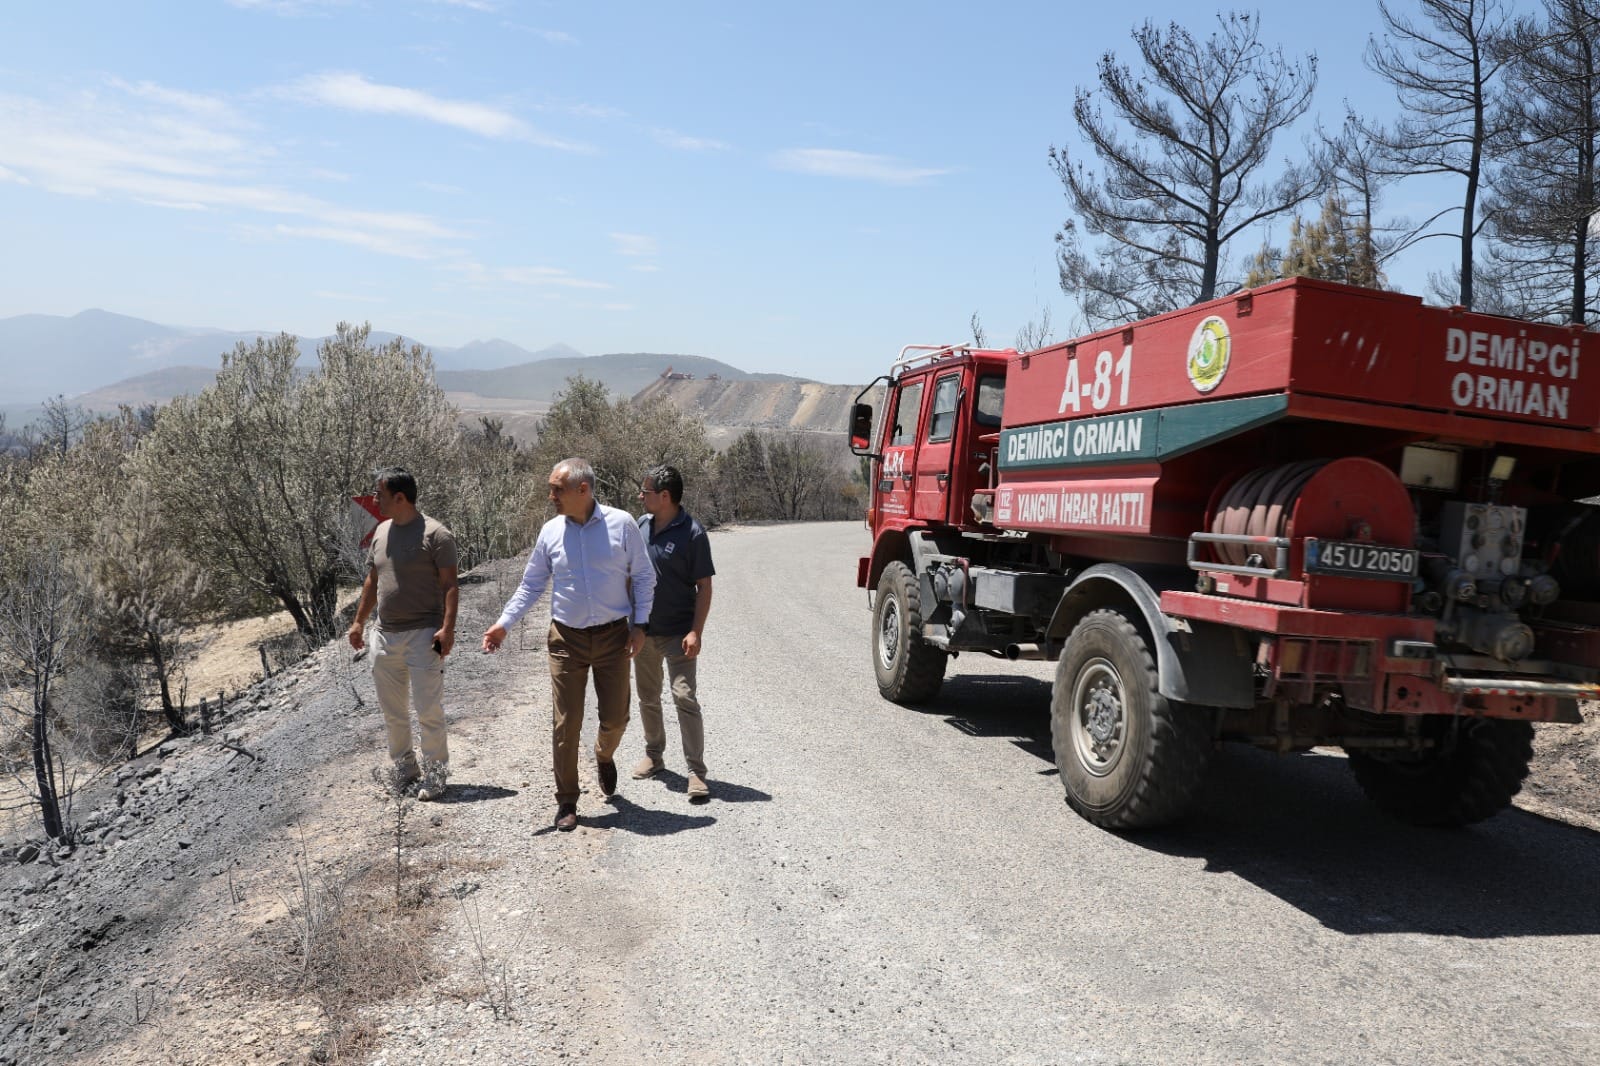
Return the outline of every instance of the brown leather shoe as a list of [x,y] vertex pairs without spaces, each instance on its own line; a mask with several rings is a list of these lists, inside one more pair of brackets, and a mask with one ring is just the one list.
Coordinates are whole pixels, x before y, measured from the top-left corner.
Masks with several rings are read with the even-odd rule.
[[557,831],[569,832],[575,829],[578,824],[577,808],[575,803],[563,803],[559,805],[554,824]]
[[687,796],[691,802],[702,802],[710,798],[711,793],[708,784],[701,775],[691,771],[688,776],[686,790]]
[[664,763],[647,755],[643,758],[632,768],[631,775],[634,779],[647,779],[661,772],[664,768]]
[[614,761],[601,761],[597,759],[597,769],[602,792],[607,798],[616,794],[618,782],[618,771]]

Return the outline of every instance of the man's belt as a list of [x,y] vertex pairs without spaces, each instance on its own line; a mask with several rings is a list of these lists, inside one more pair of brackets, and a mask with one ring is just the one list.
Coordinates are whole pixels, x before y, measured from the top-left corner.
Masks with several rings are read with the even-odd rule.
[[629,619],[626,616],[593,626],[583,627],[570,626],[560,622],[563,627],[576,632],[587,633],[595,633],[611,629],[620,625],[625,625]]

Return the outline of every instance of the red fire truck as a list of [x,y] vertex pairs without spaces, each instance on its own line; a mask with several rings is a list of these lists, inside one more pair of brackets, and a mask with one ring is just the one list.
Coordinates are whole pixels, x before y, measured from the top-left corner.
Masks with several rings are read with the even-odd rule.
[[1294,278],[1031,352],[911,345],[869,390],[886,385],[881,417],[859,397],[851,419],[852,450],[871,459],[871,555],[859,560],[857,583],[871,592],[873,662],[882,696],[906,704],[934,700],[950,659],[963,652],[1056,661],[1051,735],[1068,803],[1094,824],[1126,829],[1168,823],[1184,812],[1219,741],[1240,741],[1285,753],[1340,746],[1362,790],[1385,811],[1417,824],[1466,824],[1508,806],[1528,771],[1534,722],[1579,722],[1579,701],[1600,696],[1600,509],[1587,502],[1600,494],[1600,364],[1583,377],[1583,330],[1426,306],[1416,297]]

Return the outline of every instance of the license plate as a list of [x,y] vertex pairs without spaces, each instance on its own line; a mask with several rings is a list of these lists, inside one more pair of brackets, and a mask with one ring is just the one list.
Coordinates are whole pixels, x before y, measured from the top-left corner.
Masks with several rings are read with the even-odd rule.
[[1310,573],[1380,580],[1410,581],[1417,578],[1420,554],[1417,549],[1306,538],[1305,570]]

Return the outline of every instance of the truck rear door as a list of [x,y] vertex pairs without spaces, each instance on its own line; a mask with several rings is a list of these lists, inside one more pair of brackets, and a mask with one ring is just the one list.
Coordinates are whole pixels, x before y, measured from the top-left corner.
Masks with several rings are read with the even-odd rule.
[[926,381],[926,375],[904,382],[890,393],[882,460],[877,488],[879,495],[878,510],[883,513],[910,518],[912,511],[912,490],[918,463],[917,449]]
[[936,374],[933,380],[932,394],[916,466],[913,517],[924,521],[944,523],[948,521],[948,502],[950,489],[952,453],[957,422],[957,409],[962,389],[963,371],[960,367]]

